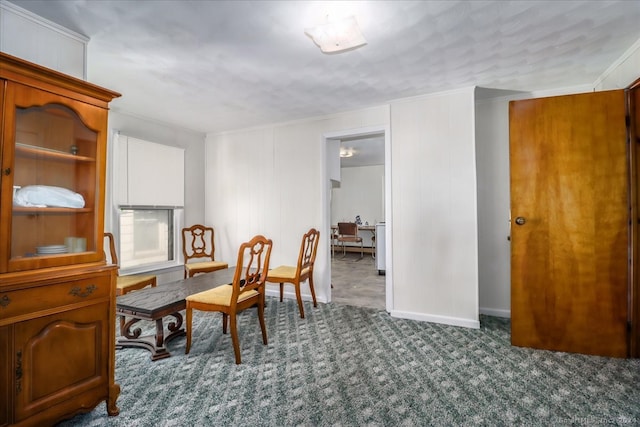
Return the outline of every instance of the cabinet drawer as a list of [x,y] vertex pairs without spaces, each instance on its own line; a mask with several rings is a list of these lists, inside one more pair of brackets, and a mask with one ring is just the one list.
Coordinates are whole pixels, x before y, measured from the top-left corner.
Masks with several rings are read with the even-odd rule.
[[43,310],[53,311],[57,307],[71,304],[75,304],[97,299],[108,297],[111,291],[110,275],[103,275],[55,284],[47,284],[30,288],[7,292],[0,292],[0,323],[13,317],[31,314]]

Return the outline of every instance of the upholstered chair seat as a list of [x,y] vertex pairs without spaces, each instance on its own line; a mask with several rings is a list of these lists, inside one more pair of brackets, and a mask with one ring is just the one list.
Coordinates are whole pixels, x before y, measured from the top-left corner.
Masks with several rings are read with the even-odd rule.
[[210,261],[206,262],[200,262],[188,263],[184,265],[185,271],[187,277],[192,277],[198,273],[215,271],[228,268],[228,263],[220,261]]
[[[187,301],[198,303],[226,306],[230,306],[233,292],[233,285],[224,285],[216,288],[191,295],[186,298]],[[238,296],[238,302],[241,302],[258,295],[258,292],[254,290],[250,290],[242,293]]]
[[157,280],[155,275],[130,275],[128,276],[118,276],[116,286],[117,291],[116,292],[117,295],[123,295],[134,290],[142,289],[147,286],[156,287],[156,280]]

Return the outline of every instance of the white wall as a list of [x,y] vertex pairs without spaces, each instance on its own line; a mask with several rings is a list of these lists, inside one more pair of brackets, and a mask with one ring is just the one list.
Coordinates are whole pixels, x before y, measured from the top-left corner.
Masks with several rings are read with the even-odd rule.
[[503,97],[498,99],[476,100],[476,150],[478,190],[478,233],[479,249],[478,254],[479,276],[479,305],[481,313],[510,318],[510,254],[509,227],[510,196],[509,153],[509,123],[508,98]]
[[[329,211],[324,212],[323,201],[329,185],[328,171],[323,171],[324,134],[344,130],[389,124],[388,105],[354,112],[261,128],[206,136],[206,189],[205,221],[215,227],[218,240],[216,250],[222,259],[235,266],[238,245],[257,234],[263,234],[274,241],[271,263],[272,268],[282,264],[293,265],[297,260],[302,235],[311,227],[319,229],[322,237],[318,251],[315,274],[316,294],[319,301],[328,301],[330,289]],[[310,299],[309,288],[302,286],[303,298]],[[293,297],[292,288],[285,288],[288,297]],[[269,287],[269,294],[275,293],[275,287]]]
[[[384,165],[375,165],[373,166],[351,167],[341,169],[341,177],[340,186],[332,188],[331,205],[331,223],[336,224],[340,222],[353,222],[358,214],[363,223],[367,222],[372,226],[378,221],[384,221]],[[363,238],[363,246],[368,247],[372,246],[371,233],[365,231],[358,234]]]
[[392,184],[393,224],[393,293],[394,309],[391,313],[396,316],[471,327],[479,327],[478,301],[478,254],[476,192],[474,93],[473,87],[461,90],[393,102],[391,106],[391,124],[393,171]]
[[88,38],[47,20],[4,0],[0,0],[0,51],[81,79],[86,79],[86,58]]
[[328,232],[329,220],[323,218],[322,205],[323,177],[328,174],[321,170],[322,135],[346,129],[390,124],[391,133],[392,191],[392,212],[393,302],[391,315],[478,328],[478,287],[474,112],[474,90],[469,89],[393,102],[390,115],[387,107],[262,128],[208,136],[206,143],[206,222],[216,227],[221,258],[234,263],[238,245],[259,232],[274,240],[272,266],[295,263],[302,234],[312,226],[320,229],[324,236],[319,250],[316,280],[319,301],[327,301],[330,284]]

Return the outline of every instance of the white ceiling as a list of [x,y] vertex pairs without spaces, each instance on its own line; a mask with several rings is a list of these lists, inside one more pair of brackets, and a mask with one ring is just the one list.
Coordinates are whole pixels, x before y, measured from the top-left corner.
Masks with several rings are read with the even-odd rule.
[[[243,1],[11,0],[13,4],[91,38],[88,48],[88,81],[124,94],[112,103],[112,109],[202,132],[217,132],[318,116],[379,105],[393,99],[470,86],[527,91],[591,84],[640,38],[640,1],[343,1]],[[303,30],[326,21],[326,16],[337,18],[354,14],[369,44],[342,54],[323,54]]]

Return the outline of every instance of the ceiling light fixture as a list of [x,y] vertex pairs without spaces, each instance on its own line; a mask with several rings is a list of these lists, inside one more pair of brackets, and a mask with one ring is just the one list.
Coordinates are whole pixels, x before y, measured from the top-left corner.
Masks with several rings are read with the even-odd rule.
[[351,157],[355,154],[355,150],[354,150],[351,148],[341,148],[340,151],[340,157],[343,158],[347,158]]
[[350,16],[343,19],[314,27],[305,30],[305,32],[324,53],[337,53],[356,48],[367,44],[366,40],[361,33],[355,18],[356,17]]

